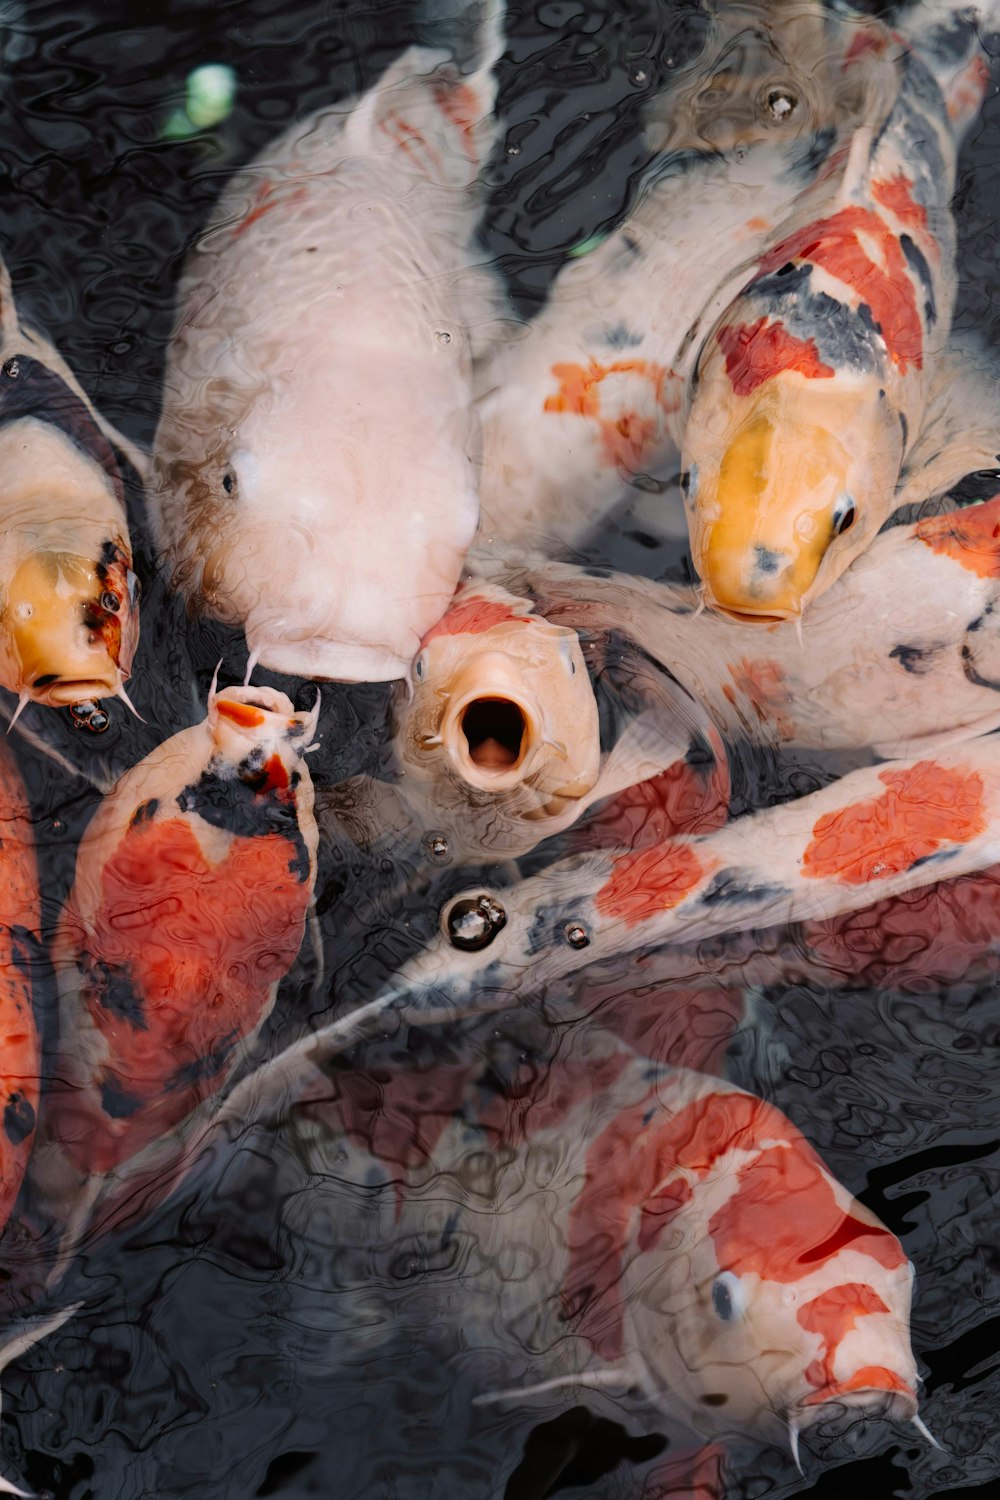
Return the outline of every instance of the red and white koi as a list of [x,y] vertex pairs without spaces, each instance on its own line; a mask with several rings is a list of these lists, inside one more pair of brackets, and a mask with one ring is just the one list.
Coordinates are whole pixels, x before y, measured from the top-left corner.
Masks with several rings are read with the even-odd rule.
[[[932,493],[968,470],[961,436],[932,472],[918,472],[902,484],[904,467],[931,413],[937,387],[953,375],[945,356],[956,288],[955,231],[951,212],[958,148],[988,82],[979,32],[984,12],[950,5],[921,7],[907,41],[874,27],[858,34],[859,45],[898,50],[899,93],[879,129],[864,122],[773,236],[739,296],[720,312],[697,358],[683,440],[692,553],[709,604],[748,621],[796,618],[865,549],[897,505]],[[983,86],[971,107],[951,92],[977,62]]]
[[823,5],[801,6],[781,15],[755,4],[725,6],[712,20],[714,31],[704,55],[657,100],[656,111],[671,123],[648,122],[647,135],[661,152],[627,220],[593,250],[563,267],[544,305],[518,337],[482,366],[479,376],[485,448],[479,548],[499,540],[542,553],[573,540],[620,499],[624,486],[670,477],[677,472],[685,393],[686,346],[721,289],[766,246],[790,205],[814,181],[829,153],[866,119],[880,118],[882,95],[892,76],[891,61],[869,52],[849,71],[841,66],[872,22],[838,14]]
[[8,274],[0,261],[0,658],[0,685],[19,697],[18,714],[28,701],[54,706],[74,705],[116,695],[128,702],[124,689],[138,641],[138,583],[134,573],[126,513],[123,455],[140,474],[144,461],[98,414],[68,367],[49,343],[19,323]]
[[[908,1333],[912,1269],[897,1238],[841,1186],[794,1126],[775,1107],[722,1081],[643,1058],[592,1024],[564,1030],[555,1055],[533,1056],[498,1033],[474,1062],[374,1065],[371,1074],[328,1063],[319,1034],[296,1072],[279,1059],[240,1088],[266,1111],[291,1112],[298,1157],[309,1173],[308,1190],[288,1195],[284,1227],[306,1278],[316,1234],[337,1244],[338,1270],[350,1285],[363,1276],[368,1298],[359,1354],[370,1365],[380,1327],[419,1346],[429,1340],[462,1358],[463,1390],[480,1382],[474,1403],[516,1405],[530,1416],[573,1399],[611,1397],[617,1407],[708,1440],[743,1434],[789,1436],[797,1460],[799,1432],[840,1410],[917,1421],[916,1369]],[[393,1272],[404,1246],[408,1265],[450,1266],[461,1252],[460,1298],[452,1276]],[[352,1339],[346,1328],[339,1351],[349,1359]],[[497,1275],[515,1257],[518,1275]]]
[[244,628],[252,663],[307,677],[376,681],[404,675],[425,630],[442,614],[456,584],[478,517],[471,390],[471,327],[492,315],[493,284],[473,239],[482,204],[477,178],[494,139],[492,68],[503,48],[496,9],[490,7],[480,32],[475,70],[465,76],[448,52],[410,47],[368,92],[341,108],[326,109],[295,125],[235,180],[188,263],[165,380],[165,403],[154,446],[152,502],[156,531],[177,588],[207,614]]
[[120,1178],[152,1164],[162,1173],[192,1112],[217,1094],[273,1006],[277,988],[299,952],[315,879],[317,842],[311,779],[304,758],[315,733],[316,713],[295,712],[286,696],[268,688],[212,688],[206,720],[173,736],[126,774],[103,802],[80,843],[73,888],[62,914],[52,952],[60,994],[59,1038],[32,1176],[43,1200],[59,1221],[78,1228],[97,1197]]

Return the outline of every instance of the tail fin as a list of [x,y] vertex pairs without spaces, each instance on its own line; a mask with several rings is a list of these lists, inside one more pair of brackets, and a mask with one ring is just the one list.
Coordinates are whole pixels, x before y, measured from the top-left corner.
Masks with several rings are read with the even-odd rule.
[[964,0],[917,0],[914,4],[896,17],[896,28],[905,41],[913,47],[938,83],[957,134],[961,138],[977,116],[990,84],[990,60],[983,41],[1000,30],[1000,0],[975,0],[971,5]]
[[473,4],[458,8],[453,0],[427,0],[433,10],[419,30],[436,44],[411,46],[388,69],[375,88],[358,104],[345,128],[354,152],[396,151],[421,174],[442,185],[460,187],[473,181],[490,153],[498,129],[494,111],[496,83],[493,70],[505,47],[502,0],[473,0]]

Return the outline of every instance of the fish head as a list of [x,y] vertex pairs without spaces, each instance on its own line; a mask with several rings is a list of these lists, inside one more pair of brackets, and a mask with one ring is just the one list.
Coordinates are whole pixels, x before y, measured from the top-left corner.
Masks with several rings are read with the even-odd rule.
[[685,1172],[658,1186],[645,1211],[648,1238],[651,1208],[670,1213],[652,1245],[632,1263],[627,1274],[633,1300],[630,1337],[667,1402],[679,1402],[693,1428],[706,1435],[797,1433],[837,1410],[910,1419],[917,1414],[917,1374],[908,1333],[913,1271],[896,1236],[837,1182],[802,1136],[772,1107],[745,1094],[716,1094],[703,1114]]
[[686,435],[687,498],[693,560],[703,584],[707,602],[719,612],[743,621],[771,623],[800,617],[808,601],[828,588],[869,544],[891,512],[902,460],[902,430],[885,397],[863,379],[809,379],[792,370],[771,377],[749,396],[736,397],[727,376],[706,379],[698,388]]
[[428,779],[445,775],[464,803],[529,787],[535,793],[534,809],[583,797],[595,784],[601,764],[597,705],[577,633],[531,614],[530,607],[497,591],[475,587],[466,591],[425,639],[413,665],[411,698],[397,714],[397,744],[403,764]]
[[[392,405],[384,393],[401,379],[388,357],[371,359],[378,371],[353,369],[349,359],[304,353],[289,370],[278,349],[267,381],[236,382],[194,417],[197,431],[190,431],[185,409],[171,410],[158,435],[153,477],[163,522],[174,509],[184,516],[181,537],[161,536],[180,565],[174,579],[193,601],[218,618],[243,627],[251,658],[278,673],[342,681],[388,681],[406,676],[423,634],[447,609],[478,522],[478,497],[465,443],[465,417],[430,400],[411,413],[411,397]],[[418,368],[404,390],[420,390],[423,382]]]
[[0,430],[0,500],[9,519],[0,552],[0,678],[9,690],[43,704],[59,706],[116,695],[130,671],[139,635],[139,589],[123,524],[117,525],[108,480],[93,462],[77,451],[58,430],[34,419],[21,420]]
[[235,768],[238,777],[258,792],[275,792],[279,798],[293,800],[302,782],[310,783],[303,756],[313,745],[318,719],[319,703],[310,711],[296,711],[286,695],[274,689],[263,687],[227,687],[216,692],[214,684],[209,696],[207,721],[210,733],[212,762]]

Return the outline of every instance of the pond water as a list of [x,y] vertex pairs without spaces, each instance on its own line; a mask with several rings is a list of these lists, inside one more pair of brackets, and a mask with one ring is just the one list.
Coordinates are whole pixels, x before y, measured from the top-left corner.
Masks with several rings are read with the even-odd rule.
[[[152,1199],[105,1235],[88,1235],[47,1293],[34,1259],[40,1211],[29,1187],[5,1242],[6,1316],[79,1304],[72,1318],[4,1371],[0,1477],[62,1500],[180,1496],[496,1497],[595,1496],[988,1496],[1000,1492],[1000,1263],[998,1217],[1000,1007],[990,946],[997,907],[993,886],[958,895],[950,918],[964,962],[937,959],[934,910],[915,902],[897,928],[842,938],[866,951],[855,973],[811,962],[800,932],[728,949],[715,931],[697,955],[706,976],[674,989],[641,945],[585,979],[580,969],[435,1026],[387,1018],[364,1040],[298,1080],[291,1112],[231,1111],[167,1202]],[[916,1271],[910,1331],[933,1448],[908,1422],[851,1410],[802,1434],[800,1473],[782,1428],[726,1433],[714,1449],[669,1406],[584,1382],[519,1400],[528,1387],[581,1368],[556,1307],[567,1201],[581,1191],[584,1144],[607,1127],[602,1081],[625,1088],[593,1037],[608,1031],[668,1068],[697,1067],[771,1103],[806,1136],[836,1181],[897,1238]],[[230,177],[298,119],[369,89],[415,33],[410,6],[343,0],[91,0],[0,0],[0,242],[22,322],[44,329],[101,413],[142,450],[154,444],[181,266]],[[508,13],[477,253],[500,271],[507,296],[501,326],[537,316],[561,270],[615,227],[640,196],[651,157],[644,122],[667,119],[673,78],[692,76],[714,24],[699,5],[554,0]],[[440,913],[459,891],[503,891],[581,845],[559,835],[538,849],[468,836],[469,857],[459,857],[465,808],[446,831],[403,796],[392,748],[393,683],[324,683],[311,769],[320,832],[314,908],[304,944],[253,1047],[258,1061],[381,993],[438,933]],[[74,879],[76,849],[106,787],[171,735],[202,720],[212,681],[241,683],[248,659],[242,630],[189,614],[157,561],[138,481],[130,473],[129,520],[142,594],[142,635],[127,689],[141,719],[113,700],[106,733],[79,731],[67,710],[29,704],[10,740],[28,788],[41,874],[42,940],[51,940]],[[1000,138],[995,37],[993,82],[960,153],[955,200],[958,277],[953,328],[995,351]],[[669,484],[633,486],[609,522],[584,532],[558,555],[685,588],[695,576],[674,473]],[[728,740],[731,818],[803,796],[873,759],[867,748],[759,744]],[[232,71],[233,105],[203,130],[183,118],[191,73],[211,63]],[[59,1075],[58,1003],[41,966],[35,984],[44,1081]],[[285,691],[303,717],[317,701],[313,683],[258,668],[252,681]],[[624,1143],[604,1165],[609,1201],[639,1170]],[[604,639],[618,710],[630,712],[617,636]],[[778,1197],[765,1203],[768,1241],[796,1208]],[[994,494],[980,461],[955,503]],[[534,1126],[514,1129],[517,1100],[535,1101]]]

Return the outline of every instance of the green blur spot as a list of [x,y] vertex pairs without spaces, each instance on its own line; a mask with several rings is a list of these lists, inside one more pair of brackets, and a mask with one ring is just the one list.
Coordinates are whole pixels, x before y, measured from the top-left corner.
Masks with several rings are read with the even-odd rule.
[[236,76],[233,67],[221,64],[207,64],[194,69],[187,79],[184,106],[176,110],[168,119],[162,133],[164,139],[175,140],[186,139],[223,122],[232,111],[236,93]]
[[604,243],[609,236],[607,233],[599,233],[591,236],[570,249],[567,253],[569,258],[580,258],[594,250]]

